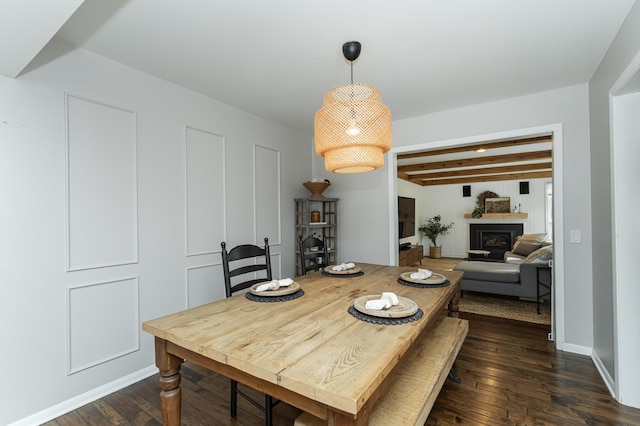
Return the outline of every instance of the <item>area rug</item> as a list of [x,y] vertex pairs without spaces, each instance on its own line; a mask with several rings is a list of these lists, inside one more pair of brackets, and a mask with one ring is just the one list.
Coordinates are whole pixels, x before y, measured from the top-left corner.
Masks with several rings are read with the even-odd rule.
[[550,305],[548,301],[540,304],[540,315],[537,314],[537,306],[536,302],[524,301],[514,298],[475,293],[466,291],[460,301],[460,311],[470,313],[511,319],[539,324],[551,325]]
[[[541,302],[540,309],[541,314],[537,315],[537,306],[536,302],[526,301],[522,301],[516,298],[503,296],[469,292],[464,292],[464,296],[460,301],[460,311],[465,312],[489,316],[512,319],[532,323],[550,325],[551,323],[550,305],[549,301]],[[447,258],[433,259],[425,256],[420,263],[420,267],[429,269],[440,270],[452,270],[457,263],[466,259],[452,258]]]

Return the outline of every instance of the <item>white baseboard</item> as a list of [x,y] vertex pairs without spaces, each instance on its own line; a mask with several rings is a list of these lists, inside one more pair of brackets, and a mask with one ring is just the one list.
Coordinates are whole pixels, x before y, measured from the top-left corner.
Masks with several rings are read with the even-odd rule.
[[40,425],[112,393],[140,381],[157,373],[159,369],[154,365],[152,365],[106,384],[53,406],[10,424],[7,426],[33,426]]
[[608,389],[612,397],[616,398],[615,389],[615,382],[605,367],[598,355],[596,351],[593,351],[591,357],[596,367]]
[[564,343],[561,350],[568,352],[577,354],[582,355],[591,356],[592,354],[592,348],[579,345]]

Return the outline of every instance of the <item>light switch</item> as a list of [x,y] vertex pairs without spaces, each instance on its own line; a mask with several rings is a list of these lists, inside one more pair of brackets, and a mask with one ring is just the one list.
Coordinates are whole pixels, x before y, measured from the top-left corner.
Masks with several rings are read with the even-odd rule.
[[581,243],[581,231],[579,230],[571,230],[570,233],[570,242],[573,243]]

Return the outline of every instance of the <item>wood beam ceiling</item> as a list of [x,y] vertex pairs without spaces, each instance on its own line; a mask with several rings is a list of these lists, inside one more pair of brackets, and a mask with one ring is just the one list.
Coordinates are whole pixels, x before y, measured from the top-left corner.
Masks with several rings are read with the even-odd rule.
[[552,150],[548,149],[552,139],[552,135],[545,135],[520,139],[489,142],[480,144],[403,154],[397,156],[399,162],[403,160],[424,158],[429,159],[434,157],[446,155],[450,158],[454,155],[475,152],[480,148],[491,149],[521,147],[525,145],[540,144],[540,149],[531,151],[480,157],[469,157],[437,161],[427,161],[414,164],[398,165],[397,170],[397,177],[424,186],[510,180],[522,180],[552,177]]

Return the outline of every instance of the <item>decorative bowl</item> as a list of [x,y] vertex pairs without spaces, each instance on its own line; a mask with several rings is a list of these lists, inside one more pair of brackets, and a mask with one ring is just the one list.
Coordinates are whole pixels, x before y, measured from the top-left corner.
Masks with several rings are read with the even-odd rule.
[[308,181],[310,182],[305,182],[304,181],[303,186],[311,192],[311,197],[316,198],[325,198],[322,194],[323,191],[329,186],[330,186],[330,183],[326,182],[314,182]]

